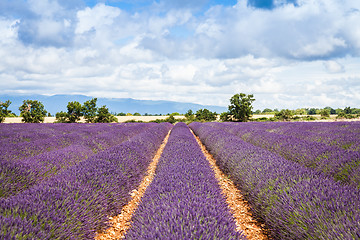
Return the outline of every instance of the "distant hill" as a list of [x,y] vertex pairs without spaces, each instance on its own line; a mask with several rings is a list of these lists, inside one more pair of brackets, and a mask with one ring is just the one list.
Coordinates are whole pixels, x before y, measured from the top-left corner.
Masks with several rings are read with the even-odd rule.
[[[118,113],[122,112],[127,113],[133,113],[137,112],[143,115],[146,113],[151,114],[166,114],[176,112],[181,113],[185,113],[190,109],[196,112],[197,110],[206,108],[214,112],[221,113],[227,110],[227,107],[203,105],[198,104],[166,101],[139,100],[128,98],[98,98],[97,105],[99,107],[105,105],[108,107],[110,112],[114,113]],[[9,109],[17,115],[20,113],[18,109],[22,104],[23,100],[37,100],[43,103],[47,111],[54,115],[58,112],[63,111],[67,111],[67,103],[73,101],[77,101],[82,104],[86,101],[92,99],[92,97],[81,95],[55,95],[51,96],[39,95],[0,95],[0,101],[5,102],[3,101],[9,100],[12,102]]]

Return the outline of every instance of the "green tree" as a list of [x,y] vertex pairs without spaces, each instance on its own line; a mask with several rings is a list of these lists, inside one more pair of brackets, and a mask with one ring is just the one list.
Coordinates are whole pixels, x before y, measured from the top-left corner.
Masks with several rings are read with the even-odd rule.
[[40,102],[36,100],[24,100],[22,105],[19,107],[20,115],[23,118],[22,121],[28,123],[36,123],[43,122],[47,112],[44,107],[44,105]]
[[243,93],[239,93],[241,94],[236,94],[230,98],[230,105],[228,106],[229,114],[233,116],[233,118],[237,121],[245,122],[248,121],[251,115],[252,111],[252,102],[255,101],[253,94],[247,95]]
[[295,112],[296,115],[307,115],[307,113],[306,109],[302,108],[298,108],[300,109],[296,109]]
[[177,121],[176,120],[173,115],[171,115],[168,117],[163,121],[168,122],[172,124],[173,124]]
[[320,114],[322,118],[326,118],[330,117],[330,110],[328,109],[324,109],[326,108],[320,110]]
[[132,115],[135,116],[141,116],[141,114],[137,112],[136,112]]
[[99,123],[103,123],[118,122],[118,119],[110,113],[108,108],[104,105],[98,109],[97,115],[95,119],[95,122]]
[[10,112],[12,111],[8,110],[8,107],[10,106],[11,102],[12,101],[8,100],[5,103],[1,102],[0,103],[0,123],[4,121],[6,119],[4,118],[8,116],[12,113]]
[[195,120],[195,116],[193,111],[190,109],[185,113],[186,120],[187,119],[189,121],[194,121]]
[[83,115],[82,110],[83,112],[82,106],[79,102],[75,101],[71,102],[68,102],[67,108],[67,112],[63,112],[63,111],[56,113],[56,122],[65,123],[74,123],[80,120],[80,117]]
[[281,111],[276,113],[275,115],[275,119],[276,118],[280,120],[286,120],[286,121],[290,120],[293,116],[294,114],[292,110],[286,109],[282,109]]
[[336,114],[336,110],[330,107],[326,107],[323,109],[328,109],[331,115]]
[[59,123],[67,123],[69,122],[68,117],[68,113],[62,111],[57,113],[56,114],[56,121],[54,122]]
[[79,102],[75,101],[68,103],[67,108],[68,122],[73,123],[74,123],[80,120],[80,117],[84,114],[82,113],[83,111],[82,106]]
[[212,121],[216,120],[217,114],[216,112],[211,112],[210,110],[206,109],[200,109],[196,112],[195,116],[196,114],[196,119],[200,121]]
[[220,114],[220,120],[224,122],[232,120],[230,118],[229,112],[224,112]]
[[349,107],[345,107],[344,109],[344,113],[347,114],[352,114],[352,109]]
[[86,122],[89,123],[94,123],[97,113],[97,108],[96,106],[97,98],[94,98],[85,102],[84,103],[82,109],[82,113],[84,117]]
[[316,115],[317,113],[317,109],[313,108],[310,108],[307,113],[309,115]]
[[261,112],[264,113],[271,113],[274,111],[272,109],[266,108]]

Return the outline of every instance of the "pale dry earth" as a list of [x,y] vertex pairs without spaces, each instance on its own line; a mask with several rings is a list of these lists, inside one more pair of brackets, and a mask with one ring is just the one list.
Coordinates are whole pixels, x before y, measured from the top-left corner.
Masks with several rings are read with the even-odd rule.
[[[154,121],[155,120],[160,119],[158,120],[163,120],[169,117],[170,116],[115,116],[118,120],[118,122],[125,122],[131,120],[146,122]],[[314,120],[312,121],[321,122],[343,121],[360,121],[360,118],[350,119],[336,119],[336,115],[332,115],[331,114],[330,119],[321,119],[321,115],[310,115],[316,118],[318,120]],[[6,117],[4,123],[21,123],[22,118],[20,117]],[[254,119],[263,118],[263,117],[270,118],[275,116],[270,114],[269,114],[267,115],[252,115],[253,120]],[[44,123],[53,123],[57,120],[56,119],[55,117],[45,117],[45,119]],[[175,119],[180,119],[185,118],[185,116],[174,116]],[[85,122],[84,118],[82,118],[79,122],[83,123]],[[304,117],[306,115],[295,115],[300,117],[302,116]],[[312,122],[310,121],[305,121],[308,122]]]
[[[253,219],[249,205],[244,199],[239,190],[235,186],[233,182],[224,174],[221,171],[216,165],[215,160],[198,138],[194,135],[198,143],[211,166],[229,206],[229,211],[233,214],[237,227],[237,231],[244,233],[249,240],[263,240],[268,239],[264,232],[260,223]],[[170,132],[169,132],[153,159],[147,170],[147,173],[140,185],[138,189],[133,190],[131,193],[132,200],[125,206],[123,208],[120,215],[114,217],[110,217],[109,220],[111,227],[104,232],[96,234],[95,240],[112,240],[124,238],[126,232],[131,226],[131,217],[135,212],[147,188],[151,183],[154,177],[157,164],[168,140]]]
[[212,155],[208,152],[206,148],[202,143],[200,139],[192,132],[194,135],[202,151],[206,157],[210,164],[210,165],[214,172],[224,196],[232,214],[233,214],[237,228],[236,230],[243,233],[250,240],[267,240],[268,238],[264,230],[264,226],[255,220],[252,216],[251,210],[248,202],[244,198],[240,190],[236,188],[235,184],[222,172],[216,164],[216,161]]
[[[123,122],[131,120],[147,122],[153,121],[157,119],[158,119],[162,120],[167,118],[170,116],[115,116],[118,120],[118,122]],[[6,117],[4,123],[20,123],[22,122],[22,118],[20,117]],[[56,119],[55,117],[45,117],[45,119],[44,123],[54,123]],[[175,120],[176,119],[186,118],[184,116],[174,116]],[[85,122],[83,118],[78,122],[80,122],[84,123]]]
[[140,201],[146,190],[152,181],[154,177],[157,164],[166,145],[171,131],[170,130],[154,157],[147,170],[147,172],[138,189],[134,189],[131,193],[132,198],[128,204],[124,206],[119,216],[111,217],[110,216],[109,220],[111,227],[107,229],[105,233],[98,233],[95,239],[98,240],[111,240],[120,239],[124,238],[126,231],[130,228],[130,224],[131,218],[140,202]]

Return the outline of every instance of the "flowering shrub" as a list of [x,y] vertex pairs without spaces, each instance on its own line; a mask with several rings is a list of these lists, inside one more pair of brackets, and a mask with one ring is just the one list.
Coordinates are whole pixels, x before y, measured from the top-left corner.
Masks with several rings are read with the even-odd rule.
[[[130,193],[140,182],[153,156],[164,138],[172,126],[168,124],[149,124],[145,129],[138,125],[143,130],[119,144],[114,145],[87,158],[67,168],[55,175],[43,181],[16,195],[5,198],[0,198],[0,239],[90,239],[94,237],[96,231],[106,226],[108,217],[118,214],[130,198]],[[89,132],[91,132],[91,125],[85,125]]]
[[360,239],[360,191],[351,185],[344,185],[296,162],[287,160],[280,156],[267,150],[243,141],[240,137],[208,124],[192,123],[190,126],[214,156],[220,168],[232,178],[238,188],[242,190],[252,207],[255,216],[266,223],[269,228],[274,239]]
[[167,144],[159,161],[154,179],[146,191],[139,206],[132,219],[132,225],[125,236],[126,239],[239,239],[244,238],[241,234],[235,231],[235,223],[230,213],[214,174],[208,162],[202,152],[194,137],[184,123],[177,123],[171,133]]

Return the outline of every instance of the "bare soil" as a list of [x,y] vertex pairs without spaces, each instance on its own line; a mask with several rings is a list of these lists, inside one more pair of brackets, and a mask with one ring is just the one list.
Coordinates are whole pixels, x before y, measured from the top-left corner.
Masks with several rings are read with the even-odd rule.
[[226,198],[226,201],[229,207],[230,212],[233,214],[237,228],[236,230],[244,233],[249,240],[264,240],[269,239],[264,228],[265,226],[256,221],[252,216],[251,209],[249,204],[244,198],[240,190],[236,188],[235,184],[222,172],[216,164],[216,160],[214,158],[207,150],[198,137],[193,133],[197,141],[203,152],[210,164],[215,174],[215,176],[218,181],[223,194]]
[[154,157],[147,170],[147,172],[138,189],[134,189],[131,193],[132,198],[128,204],[124,206],[119,216],[111,217],[110,216],[109,221],[112,227],[108,228],[105,233],[98,233],[95,239],[98,240],[111,240],[120,239],[124,238],[126,231],[130,228],[131,224],[131,218],[140,202],[140,201],[146,190],[154,178],[156,167],[160,158],[164,148],[167,143],[170,134],[170,130]]

